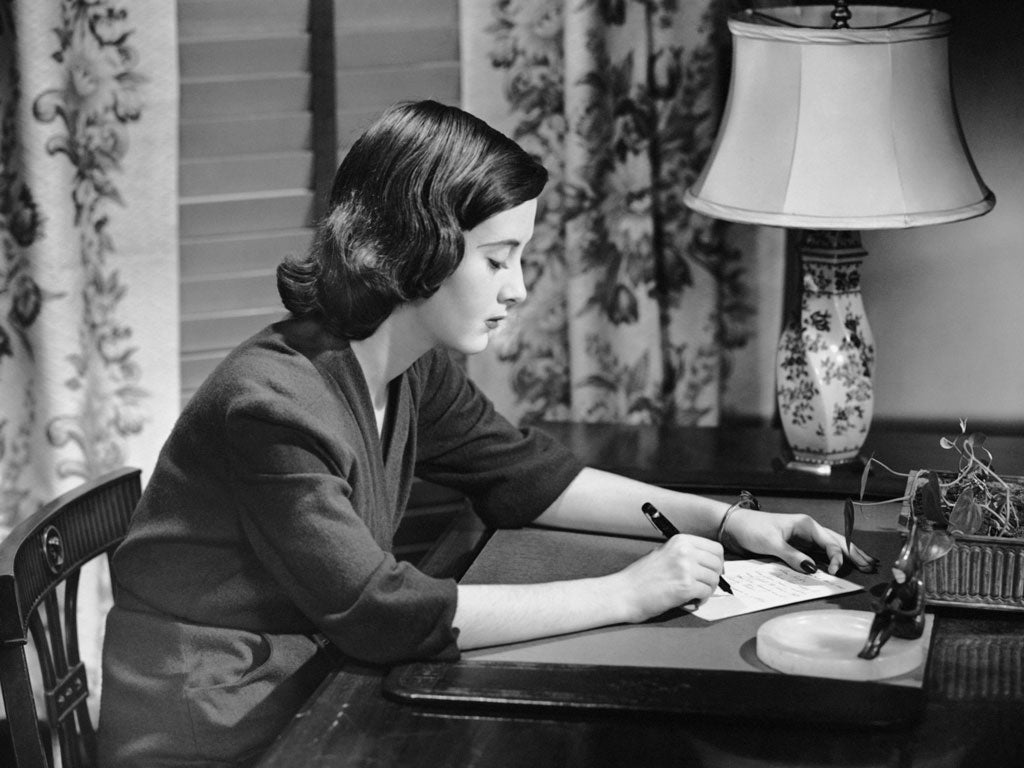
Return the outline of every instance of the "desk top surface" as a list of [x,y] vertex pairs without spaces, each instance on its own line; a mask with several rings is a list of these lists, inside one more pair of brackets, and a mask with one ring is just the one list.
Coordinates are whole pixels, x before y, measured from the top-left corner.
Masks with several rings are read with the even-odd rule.
[[[541,424],[541,428],[572,449],[587,464],[667,487],[682,487],[707,493],[747,488],[755,493],[803,494],[818,496],[859,496],[863,463],[834,467],[830,475],[817,475],[784,467],[785,441],[779,429],[750,426],[734,426],[722,428],[684,428],[559,422]],[[901,429],[883,425],[873,426],[860,455],[873,457],[899,473],[920,469],[953,470],[956,466],[956,457],[940,445],[941,436],[956,436],[959,426],[953,423],[948,430],[938,432]],[[1024,436],[989,435],[985,445],[994,455],[994,468],[1009,475],[1024,474]],[[891,498],[903,494],[907,477],[873,468],[866,490],[873,498]]]
[[[680,717],[637,712],[541,713],[514,709],[481,711],[415,705],[391,700],[383,691],[384,669],[349,666],[330,676],[260,763],[262,767],[295,765],[438,767],[487,766],[537,768],[706,765],[711,766],[865,766],[918,765],[955,766],[1020,765],[1024,759],[1024,728],[1020,728],[1020,713],[1024,707],[1024,680],[1020,660],[1024,655],[1024,614],[946,609],[936,611],[931,658],[926,675],[927,702],[922,719],[913,725],[887,729],[839,728],[750,720],[734,723],[720,717]],[[421,566],[437,575],[462,575],[488,537],[474,516],[461,516]],[[630,456],[645,460],[628,441],[650,439],[641,431],[627,429],[623,440],[615,440],[611,429],[590,444],[595,453],[606,449],[621,459]],[[772,490],[750,480],[773,474],[763,469],[745,475],[723,468],[705,487],[733,478],[725,487],[753,486],[762,492]],[[855,480],[825,478],[825,496],[850,495],[849,484],[859,486],[859,472]],[[797,482],[796,493],[814,496],[822,478]],[[635,476],[666,471],[665,462],[658,460]],[[668,465],[672,484],[694,485]],[[624,471],[620,461],[593,461],[594,465]],[[748,437],[717,437],[719,446]],[[566,442],[582,439],[584,429]]]

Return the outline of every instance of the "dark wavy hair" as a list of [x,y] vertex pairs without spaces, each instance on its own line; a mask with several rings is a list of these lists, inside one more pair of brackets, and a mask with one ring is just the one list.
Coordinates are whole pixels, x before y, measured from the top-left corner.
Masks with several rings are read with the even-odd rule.
[[277,268],[277,287],[285,308],[295,316],[318,318],[333,334],[354,340],[369,337],[399,304],[431,296],[460,263],[464,249],[463,234],[493,216],[539,196],[548,178],[547,170],[513,141],[466,111],[432,101],[403,102],[388,109],[353,145],[335,173],[328,212],[319,224],[308,255],[286,257]]

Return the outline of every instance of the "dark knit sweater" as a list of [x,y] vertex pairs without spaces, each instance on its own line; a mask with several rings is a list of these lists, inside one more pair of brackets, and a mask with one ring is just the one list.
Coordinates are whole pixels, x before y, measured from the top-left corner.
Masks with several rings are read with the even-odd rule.
[[288,320],[272,325],[233,351],[188,402],[160,455],[127,538],[114,558],[120,605],[202,625],[284,634],[321,631],[348,656],[373,663],[458,655],[452,623],[456,601],[455,582],[430,577],[390,555],[392,539],[404,509],[414,475],[466,492],[483,521],[498,528],[530,523],[560,493],[581,468],[575,458],[540,432],[516,429],[501,417],[444,351],[429,352],[392,384],[388,423],[380,440],[366,383],[348,343],[329,334],[314,322]]

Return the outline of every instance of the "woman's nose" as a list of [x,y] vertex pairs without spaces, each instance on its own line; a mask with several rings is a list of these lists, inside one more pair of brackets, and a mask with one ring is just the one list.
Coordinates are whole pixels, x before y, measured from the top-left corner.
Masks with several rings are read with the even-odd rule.
[[508,307],[519,303],[526,299],[527,294],[521,262],[517,262],[514,266],[510,266],[507,272],[507,277],[502,286],[499,296],[499,300]]

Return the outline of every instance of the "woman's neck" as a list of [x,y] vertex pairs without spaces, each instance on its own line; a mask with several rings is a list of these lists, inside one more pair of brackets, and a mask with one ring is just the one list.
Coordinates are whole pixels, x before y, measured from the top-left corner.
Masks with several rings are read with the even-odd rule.
[[420,357],[430,349],[429,345],[419,340],[420,334],[406,322],[408,315],[399,306],[369,338],[350,341],[350,346],[362,370],[378,420],[378,428],[382,424],[387,405],[390,382],[403,373]]

